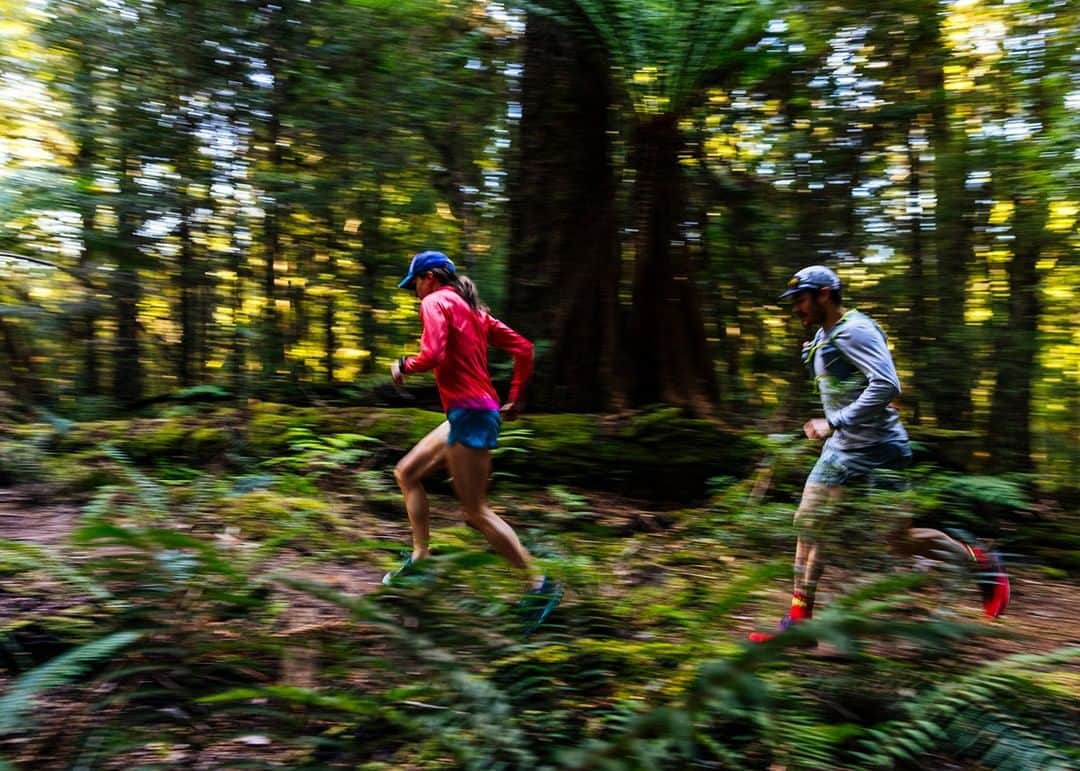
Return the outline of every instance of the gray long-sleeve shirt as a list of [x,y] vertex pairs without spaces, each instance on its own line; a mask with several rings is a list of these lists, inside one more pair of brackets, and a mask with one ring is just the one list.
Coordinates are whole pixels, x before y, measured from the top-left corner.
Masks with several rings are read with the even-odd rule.
[[806,350],[807,363],[811,367],[827,419],[836,430],[829,440],[837,449],[853,449],[888,442],[908,442],[908,436],[900,421],[898,412],[888,404],[900,393],[900,384],[884,332],[871,318],[856,310],[846,313],[827,334],[820,328]]

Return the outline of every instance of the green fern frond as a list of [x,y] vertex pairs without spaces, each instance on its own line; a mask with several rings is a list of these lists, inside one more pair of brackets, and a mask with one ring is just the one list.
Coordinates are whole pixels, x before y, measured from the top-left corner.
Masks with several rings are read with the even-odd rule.
[[168,510],[167,497],[163,488],[148,476],[140,471],[126,454],[111,444],[103,444],[101,448],[103,453],[119,466],[125,475],[131,482],[135,491],[141,502],[151,514],[158,515],[164,514]]
[[0,539],[0,555],[14,566],[24,570],[42,570],[64,582],[85,591],[98,600],[108,600],[112,595],[109,590],[91,578],[55,556],[49,550],[36,545],[15,541]]
[[[976,756],[983,765],[993,768],[1068,768],[1067,748],[1047,730],[1040,731],[1019,721],[1022,715],[1035,715],[1057,700],[1056,695],[1046,694],[1041,700],[1030,679],[1038,669],[1067,663],[1080,658],[1080,647],[1068,647],[1046,654],[1014,656],[982,667],[953,682],[933,689],[902,706],[911,717],[887,723],[870,731],[856,755],[862,762],[879,767],[890,767],[900,760],[909,760],[944,746],[964,756]],[[1024,700],[1012,709],[1000,705],[1012,704],[1022,693]],[[1074,729],[1069,745],[1074,744],[1077,737]],[[1046,722],[1036,718],[1035,726]]]
[[723,3],[707,2],[651,2],[647,0],[533,0],[526,7],[546,11],[565,22],[581,24],[581,19],[606,48],[615,71],[621,75],[632,109],[642,117],[663,113],[679,114],[720,71],[732,71],[744,48],[759,36],[774,7],[768,2]]
[[19,677],[0,700],[0,735],[9,734],[19,729],[22,717],[33,707],[33,699],[51,688],[69,683],[82,674],[92,665],[111,656],[140,638],[143,633],[136,631],[121,631],[85,644],[65,653]]

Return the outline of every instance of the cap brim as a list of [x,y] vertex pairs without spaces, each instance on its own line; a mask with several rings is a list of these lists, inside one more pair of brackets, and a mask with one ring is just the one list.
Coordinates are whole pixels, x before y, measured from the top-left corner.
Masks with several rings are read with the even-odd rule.
[[416,276],[410,273],[403,278],[398,284],[398,288],[411,288],[414,282],[415,282]]
[[796,286],[798,287],[791,288],[787,290],[778,296],[778,300],[783,300],[794,295],[807,290],[811,288],[806,286]]

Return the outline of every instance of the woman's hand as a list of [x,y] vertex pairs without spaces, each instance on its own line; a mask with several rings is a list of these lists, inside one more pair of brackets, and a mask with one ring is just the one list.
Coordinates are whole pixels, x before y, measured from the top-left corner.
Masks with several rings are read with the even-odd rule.
[[395,360],[391,365],[390,370],[392,379],[395,385],[402,386],[405,380],[404,375],[401,369],[401,360]]
[[504,420],[513,421],[520,415],[520,405],[516,402],[508,402],[500,407],[500,413]]

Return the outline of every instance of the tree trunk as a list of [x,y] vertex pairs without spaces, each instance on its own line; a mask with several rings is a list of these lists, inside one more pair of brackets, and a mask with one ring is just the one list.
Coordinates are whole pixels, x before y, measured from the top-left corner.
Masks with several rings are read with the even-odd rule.
[[[117,220],[116,266],[111,279],[111,292],[116,314],[113,378],[113,397],[119,405],[130,405],[142,399],[144,394],[144,376],[140,354],[138,306],[141,296],[141,282],[138,270],[140,256],[137,238],[138,220],[135,209],[137,191],[132,166],[136,163],[126,146],[121,147],[119,168],[119,198],[116,206]],[[124,120],[125,112],[129,117],[134,111],[129,106],[120,112],[120,119]],[[121,71],[120,80],[125,75]]]
[[[289,284],[288,295],[290,306],[290,326],[287,340],[290,350],[302,345],[307,336],[309,321],[307,313],[306,294],[303,281]],[[293,358],[290,368],[290,380],[293,386],[297,387],[307,379],[307,366],[305,358]],[[312,251],[305,246],[298,255],[296,270],[297,275],[301,276],[305,275]]]
[[911,132],[914,125],[908,124],[907,143],[909,162],[909,205],[914,211],[911,224],[910,259],[908,309],[903,339],[913,374],[912,388],[906,390],[905,400],[911,405],[911,421],[914,426],[922,423],[921,398],[926,380],[926,358],[924,352],[930,342],[927,330],[925,251],[921,205],[922,183],[922,169],[919,150],[913,146]]
[[129,264],[119,266],[113,273],[112,290],[116,311],[116,327],[113,376],[113,394],[118,404],[128,405],[138,401],[143,397],[143,375],[140,357],[137,308],[141,293],[141,287],[138,271]]
[[[197,348],[196,310],[197,268],[190,228],[192,206],[186,190],[181,190],[179,237],[180,242],[178,274],[179,292],[180,340],[177,364],[177,377],[181,387],[189,387],[194,385],[193,366],[194,355]],[[181,185],[186,186],[187,179],[182,176]]]
[[[97,249],[96,216],[96,203],[92,190],[96,152],[93,94],[93,73],[88,53],[80,47],[76,58],[78,69],[75,76],[74,108],[75,122],[75,135],[78,146],[75,162],[75,167],[79,180],[79,196],[83,246],[79,261],[79,268],[84,271],[94,263]],[[84,309],[77,328],[81,337],[83,361],[79,387],[80,393],[92,396],[101,394],[101,380],[97,346],[97,327],[98,305],[93,286],[88,284],[86,288]]]
[[936,307],[931,322],[936,342],[931,352],[934,375],[931,393],[937,425],[952,429],[969,429],[972,421],[971,382],[974,369],[964,315],[969,263],[972,250],[972,224],[970,220],[974,197],[965,189],[967,171],[967,141],[964,127],[953,128],[949,122],[947,97],[944,79],[944,55],[940,53],[940,31],[935,24],[929,44],[937,46],[935,64],[928,79],[931,92],[932,145],[935,159],[934,182],[936,197],[936,279],[933,283],[936,293]]
[[632,346],[635,364],[634,401],[639,404],[662,402],[686,407],[698,415],[712,414],[717,398],[716,378],[707,342],[697,288],[679,228],[685,209],[684,180],[678,157],[683,143],[675,115],[664,115],[636,126],[632,139],[631,160],[636,174],[634,196],[636,264],[633,297]]
[[0,341],[6,362],[6,373],[14,388],[16,398],[21,402],[27,404],[40,404],[47,400],[47,392],[36,371],[32,349],[26,344],[18,326],[0,317]]
[[526,336],[541,343],[537,373],[529,392],[530,405],[544,409],[567,411],[618,410],[626,405],[626,394],[617,356],[620,261],[615,212],[615,183],[611,162],[611,141],[608,134],[611,97],[608,63],[599,46],[575,38],[567,28],[542,16],[530,15],[527,22],[525,64],[521,98],[522,110],[516,162],[511,181],[511,245],[507,321]]
[[285,343],[280,314],[277,307],[276,265],[281,258],[280,219],[283,213],[280,185],[277,181],[283,172],[283,153],[279,141],[281,137],[281,117],[287,103],[287,68],[280,58],[280,46],[289,26],[284,8],[277,7],[269,29],[270,39],[266,60],[273,82],[267,121],[268,179],[264,209],[264,259],[263,284],[264,304],[261,341],[262,366],[264,378],[276,378],[285,366]]
[[378,322],[375,311],[379,298],[378,278],[379,274],[379,257],[383,249],[383,234],[381,228],[382,206],[382,173],[376,172],[375,186],[363,217],[363,244],[361,258],[364,272],[362,290],[361,331],[363,348],[370,353],[363,363],[362,370],[363,374],[373,374],[376,370],[376,363]]
[[1031,414],[1032,382],[1036,366],[1040,307],[1037,265],[1042,248],[1047,218],[1047,204],[1040,196],[1014,197],[1016,238],[1014,255],[1009,265],[1008,322],[999,331],[994,360],[997,364],[989,430],[990,447],[995,466],[1001,470],[1031,470]]
[[246,363],[245,344],[241,326],[243,307],[245,268],[245,252],[241,247],[236,234],[239,224],[235,224],[232,236],[232,246],[230,252],[230,268],[233,275],[233,281],[230,301],[232,322],[232,349],[229,356],[230,385],[235,394],[241,394],[246,386],[244,372]]
[[336,381],[335,355],[338,347],[338,342],[335,330],[337,313],[335,287],[337,280],[337,264],[336,259],[339,246],[332,214],[327,216],[327,231],[329,235],[327,242],[327,255],[328,259],[326,271],[331,278],[331,284],[327,293],[323,312],[324,346],[325,353],[324,364],[326,383],[332,387]]
[[473,269],[475,261],[474,253],[480,225],[475,203],[468,191],[483,189],[483,178],[479,168],[468,155],[458,128],[453,123],[446,128],[427,132],[428,139],[439,155],[442,169],[432,175],[433,185],[445,198],[454,217],[461,225],[461,234],[457,253],[449,255],[467,272]]

